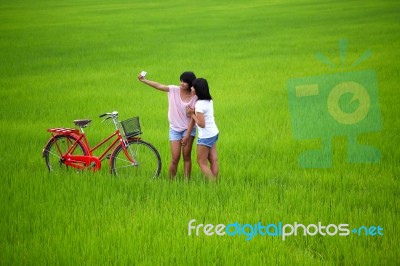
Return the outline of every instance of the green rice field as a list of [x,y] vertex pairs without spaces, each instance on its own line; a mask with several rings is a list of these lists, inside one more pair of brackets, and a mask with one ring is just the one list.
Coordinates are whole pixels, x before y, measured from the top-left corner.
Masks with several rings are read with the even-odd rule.
[[[53,1],[1,0],[0,5],[0,133],[0,172],[0,265],[338,265],[397,265],[400,260],[400,151],[399,87],[400,77],[400,3],[396,1],[314,1],[308,0],[170,1],[87,0]],[[160,153],[163,165],[159,178],[151,179],[141,176],[117,177],[110,174],[108,160],[98,172],[69,172],[62,175],[49,174],[41,153],[50,136],[46,129],[54,127],[74,127],[72,120],[90,118],[93,122],[85,130],[91,144],[95,144],[113,131],[112,124],[100,122],[99,114],[118,110],[121,121],[139,115],[145,141],[152,143]],[[338,73],[359,73],[368,70],[374,71],[374,109],[380,123],[372,119],[366,130],[352,132],[359,143],[375,147],[381,155],[375,162],[349,163],[347,157],[350,135],[334,128],[327,134],[319,132],[318,125],[325,123],[322,115],[303,115],[301,119],[315,127],[316,137],[299,139],[293,130],[290,95],[287,81],[319,76],[322,85],[328,76]],[[169,181],[168,166],[171,158],[168,138],[167,95],[138,82],[137,75],[144,69],[148,78],[166,84],[179,84],[179,75],[188,69],[208,80],[214,101],[215,117],[220,133],[217,145],[220,170],[218,184],[206,182],[196,162],[196,144],[192,154],[193,167],[191,179],[185,182],[181,162],[176,180]],[[332,137],[331,166],[326,168],[300,167],[299,159],[303,151],[320,148],[326,134]],[[227,231],[217,231],[223,224]]]

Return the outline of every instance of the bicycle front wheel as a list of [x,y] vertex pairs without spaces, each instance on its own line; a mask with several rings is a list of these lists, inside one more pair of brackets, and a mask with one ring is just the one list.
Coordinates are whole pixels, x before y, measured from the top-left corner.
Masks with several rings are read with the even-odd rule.
[[122,145],[117,146],[111,157],[111,169],[113,173],[118,176],[138,176],[143,177],[156,178],[160,173],[162,164],[161,162],[161,158],[156,148],[149,143],[143,141],[139,139],[129,139],[128,141],[129,145],[126,149],[130,156],[135,162],[130,161],[125,154]]
[[70,149],[74,144],[76,142],[76,138],[70,135],[57,135],[49,141],[45,148],[43,152],[43,156],[45,159],[46,164],[49,170],[53,174],[59,174],[67,171],[72,168],[67,166],[64,162],[63,156],[69,151],[71,155],[86,155],[84,148],[80,142],[76,143],[75,147],[72,149]]

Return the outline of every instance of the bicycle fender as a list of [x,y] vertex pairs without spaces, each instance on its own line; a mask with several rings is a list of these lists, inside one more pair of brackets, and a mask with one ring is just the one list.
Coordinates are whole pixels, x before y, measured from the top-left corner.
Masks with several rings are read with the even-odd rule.
[[[44,155],[45,151],[47,148],[49,144],[56,136],[61,135],[68,135],[72,136],[76,141],[80,136],[79,131],[76,131],[79,133],[71,133],[71,132],[67,134],[57,133],[53,135],[52,133],[52,137],[48,140],[46,144],[42,150],[42,157],[46,156]],[[90,154],[90,151],[85,143],[81,140],[79,141],[78,142],[83,145],[82,146],[84,149],[85,154]],[[50,129],[47,131],[51,132]]]

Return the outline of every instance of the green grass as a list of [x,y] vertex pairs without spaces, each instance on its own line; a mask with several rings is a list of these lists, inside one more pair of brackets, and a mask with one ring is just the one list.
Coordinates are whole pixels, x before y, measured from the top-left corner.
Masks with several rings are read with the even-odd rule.
[[[399,260],[399,158],[400,129],[398,105],[400,5],[395,1],[259,1],[141,1],[22,1],[3,1],[0,5],[0,124],[1,128],[0,243],[0,264],[9,265],[145,264],[217,265],[248,264],[396,264]],[[288,79],[336,73],[342,70],[328,67],[316,59],[316,52],[322,52],[337,65],[341,65],[338,41],[348,39],[345,71],[374,69],[377,75],[382,127],[380,132],[361,134],[360,141],[379,148],[383,156],[380,164],[350,164],[346,162],[346,136],[334,138],[333,167],[328,169],[302,169],[298,167],[298,156],[304,150],[319,146],[319,140],[295,141],[291,132],[286,83]],[[118,109],[121,120],[137,115],[141,117],[145,140],[156,146],[162,157],[163,167],[160,179],[152,181],[139,177],[117,178],[109,174],[107,162],[98,173],[74,173],[64,176],[48,175],[41,152],[48,138],[47,128],[60,126],[71,127],[73,119],[92,118],[92,124],[86,131],[92,144],[108,134],[113,127],[100,124],[99,114]],[[214,102],[216,121],[221,133],[218,145],[220,176],[218,185],[206,184],[194,159],[191,182],[168,180],[169,149],[166,94],[155,91],[138,82],[136,76],[142,70],[147,70],[149,79],[177,85],[180,73],[188,69],[208,79]],[[194,218],[199,223],[224,224],[235,223],[314,223],[333,224],[348,223],[351,227],[381,225],[385,236],[292,236],[283,241],[278,237],[255,237],[249,242],[243,237],[187,236],[188,222]],[[371,49],[373,56],[353,69],[348,68],[366,49]]]

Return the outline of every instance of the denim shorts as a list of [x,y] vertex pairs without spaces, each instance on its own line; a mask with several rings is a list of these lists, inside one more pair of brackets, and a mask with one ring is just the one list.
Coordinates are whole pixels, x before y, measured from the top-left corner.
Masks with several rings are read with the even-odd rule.
[[[181,132],[179,132],[171,128],[169,130],[169,140],[172,141],[178,141],[182,140],[182,139],[186,134],[187,130],[185,130]],[[194,137],[195,137],[196,133],[196,128],[194,127],[190,135]]]
[[212,148],[213,145],[217,142],[219,135],[220,134],[218,134],[214,136],[209,138],[198,138],[197,143],[197,145],[201,145],[206,146],[210,148]]

